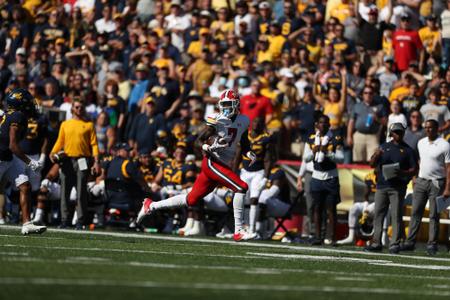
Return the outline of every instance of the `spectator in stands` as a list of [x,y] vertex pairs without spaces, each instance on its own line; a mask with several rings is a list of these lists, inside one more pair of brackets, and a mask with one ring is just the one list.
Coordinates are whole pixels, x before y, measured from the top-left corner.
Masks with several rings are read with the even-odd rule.
[[408,236],[401,250],[414,250],[417,236],[426,204],[429,200],[429,234],[427,246],[427,253],[430,255],[435,255],[438,249],[439,221],[439,213],[436,201],[436,197],[442,195],[445,197],[450,197],[450,147],[449,143],[438,135],[438,129],[439,123],[433,119],[428,119],[425,123],[425,131],[427,136],[418,142],[418,150],[420,159],[419,174],[415,181],[413,196],[411,220],[410,222]]
[[251,94],[245,96],[241,98],[240,106],[241,106],[240,110],[242,114],[247,116],[250,120],[251,125],[253,121],[256,117],[262,118],[266,124],[271,120],[273,111],[273,107],[269,99],[261,94],[261,85],[260,80],[256,79],[251,82]]
[[449,109],[445,106],[437,104],[441,95],[439,89],[434,89],[429,92],[428,97],[429,100],[427,104],[423,105],[420,109],[421,115],[422,113],[423,120],[433,119],[438,121],[439,128],[438,129],[439,133],[445,132],[450,126],[450,114]]
[[372,87],[366,86],[363,90],[363,101],[355,105],[350,118],[347,130],[347,144],[351,147],[353,147],[353,161],[358,162],[367,163],[372,155],[378,147],[382,129],[387,122],[386,115],[387,115],[382,104],[374,103],[374,91]]
[[448,68],[450,65],[450,24],[450,1],[448,0],[447,1],[447,9],[443,11],[440,17],[442,25],[441,39],[442,41],[442,57],[444,65]]
[[410,24],[411,20],[411,16],[408,12],[403,12],[400,16],[400,28],[394,32],[393,39],[393,45],[395,61],[396,61],[397,70],[401,72],[405,71],[411,61],[416,61],[420,60],[419,65],[420,68],[423,68],[424,58],[423,46],[418,33],[416,30],[412,29]]
[[380,252],[382,249],[382,238],[383,222],[390,204],[391,210],[391,219],[393,232],[389,248],[389,252],[393,254],[399,253],[400,249],[400,242],[403,235],[402,230],[403,204],[406,192],[407,185],[411,178],[415,175],[417,168],[416,156],[413,151],[403,140],[405,129],[402,123],[393,123],[389,129],[392,140],[380,146],[371,157],[370,166],[377,168],[378,177],[375,196],[375,202],[374,233],[371,245],[366,247],[364,251],[375,252]]
[[417,144],[419,140],[423,138],[425,136],[425,132],[423,128],[422,127],[422,116],[419,110],[418,109],[414,109],[410,112],[409,119],[409,125],[405,132],[404,141],[418,154]]
[[143,110],[144,112],[137,115],[133,122],[129,135],[129,143],[135,151],[139,152],[143,149],[147,149],[149,151],[153,151],[156,147],[156,143],[157,133],[160,129],[166,131],[166,126],[164,123],[164,118],[162,114],[156,114],[156,104],[154,99],[150,96],[143,100],[143,104],[144,106]]
[[[69,200],[70,192],[72,186],[76,186],[77,196],[77,203],[76,208],[78,221],[75,229],[81,229],[88,224],[87,215],[87,203],[88,199],[87,188],[87,180],[90,172],[95,175],[100,175],[99,155],[97,139],[93,123],[86,118],[85,104],[78,100],[74,100],[72,104],[72,112],[73,118],[62,123],[60,129],[57,140],[50,154],[50,159],[55,163],[59,163],[61,167],[61,227],[67,227],[69,224],[69,211],[71,211]],[[65,158],[61,158],[61,153],[64,153]]]

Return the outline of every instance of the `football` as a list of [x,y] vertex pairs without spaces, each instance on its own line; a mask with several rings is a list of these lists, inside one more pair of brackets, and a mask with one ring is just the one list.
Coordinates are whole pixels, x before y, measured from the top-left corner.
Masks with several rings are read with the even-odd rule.
[[214,134],[214,135],[211,136],[207,139],[206,144],[210,145],[214,144],[215,141],[219,139],[219,136]]

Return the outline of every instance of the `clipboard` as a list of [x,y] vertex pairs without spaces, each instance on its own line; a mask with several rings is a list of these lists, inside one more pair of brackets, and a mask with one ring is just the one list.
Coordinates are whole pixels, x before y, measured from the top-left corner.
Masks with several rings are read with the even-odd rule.
[[382,173],[385,180],[389,180],[393,178],[397,177],[398,172],[400,169],[399,163],[392,163],[394,164],[390,164],[382,165]]

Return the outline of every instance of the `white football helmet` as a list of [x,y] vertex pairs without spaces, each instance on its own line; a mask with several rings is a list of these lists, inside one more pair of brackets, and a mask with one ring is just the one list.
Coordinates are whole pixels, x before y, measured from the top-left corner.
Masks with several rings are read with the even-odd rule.
[[238,93],[235,91],[231,89],[227,89],[220,94],[218,105],[219,109],[221,115],[227,118],[231,118],[239,113],[240,98]]

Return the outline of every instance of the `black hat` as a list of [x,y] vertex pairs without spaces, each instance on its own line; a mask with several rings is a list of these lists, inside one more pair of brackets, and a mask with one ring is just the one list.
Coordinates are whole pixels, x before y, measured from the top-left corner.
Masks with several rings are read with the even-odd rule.
[[392,132],[399,131],[404,132],[405,130],[405,128],[402,123],[393,123],[392,125],[391,123],[390,130]]
[[122,149],[127,151],[131,151],[133,148],[127,143],[119,143],[115,145],[115,149],[118,150],[122,150]]

